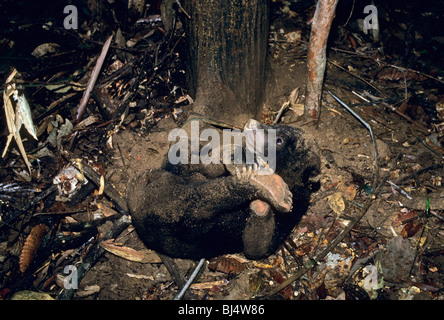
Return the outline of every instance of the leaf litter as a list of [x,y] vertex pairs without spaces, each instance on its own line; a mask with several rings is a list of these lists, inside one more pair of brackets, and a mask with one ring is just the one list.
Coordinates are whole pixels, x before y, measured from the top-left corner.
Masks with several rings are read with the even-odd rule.
[[[119,218],[125,210],[121,200],[128,177],[144,170],[159,168],[169,147],[165,143],[168,132],[186,119],[187,107],[192,100],[184,84],[184,65],[176,51],[183,40],[183,31],[178,25],[168,44],[161,19],[150,19],[148,27],[134,22],[132,30],[114,30],[111,23],[80,30],[69,44],[51,40],[33,46],[35,63],[14,63],[17,72],[4,72],[4,107],[9,133],[2,133],[4,143],[0,190],[1,222],[0,254],[3,278],[0,293],[1,298],[33,298],[38,290],[47,297],[63,298],[63,281],[56,280],[66,266],[80,263],[87,255],[94,265],[82,278],[77,299],[173,299],[178,291],[167,268],[155,255],[147,252],[128,222]],[[323,111],[318,129],[298,122],[314,135],[319,144],[323,164],[320,190],[312,196],[310,209],[280,250],[262,261],[249,261],[238,255],[220,257],[206,265],[198,281],[189,289],[197,299],[238,299],[267,298],[293,300],[326,299],[442,299],[444,272],[442,177],[444,173],[442,139],[444,95],[439,64],[426,60],[429,55],[417,51],[422,68],[395,50],[389,55],[377,50],[369,37],[360,45],[352,26],[345,26],[343,38],[333,36],[324,88],[342,100],[372,128],[378,150],[377,158],[380,172],[378,194],[373,186],[375,171],[373,145],[368,129],[327,94],[323,96]],[[263,122],[293,123],[300,119],[304,84],[305,61],[310,5],[273,1],[270,37],[270,64],[276,76],[276,87],[268,91]],[[84,173],[88,183],[72,183],[71,179],[57,180],[75,160],[82,159],[82,168],[75,167],[73,179]],[[50,230],[38,237],[39,248],[26,249],[26,239],[40,223]],[[180,272],[188,275],[196,264],[187,260],[175,259]],[[116,31],[116,45],[104,49],[106,30]],[[27,270],[18,268],[19,256],[33,251]],[[100,69],[97,60],[101,50],[108,54]],[[84,99],[86,110],[78,109],[82,91],[88,93]],[[383,39],[388,53],[397,39]],[[96,64],[102,73],[96,80],[91,75]],[[9,34],[4,37],[12,46],[19,41]],[[57,189],[74,192],[62,198]],[[115,242],[106,241],[104,235],[111,235]],[[391,19],[395,30],[399,20]],[[380,11],[390,14],[384,4]],[[78,124],[73,120],[84,113]],[[344,12],[338,11],[338,24]],[[40,31],[26,30],[32,35]],[[395,67],[393,58],[400,58]]]

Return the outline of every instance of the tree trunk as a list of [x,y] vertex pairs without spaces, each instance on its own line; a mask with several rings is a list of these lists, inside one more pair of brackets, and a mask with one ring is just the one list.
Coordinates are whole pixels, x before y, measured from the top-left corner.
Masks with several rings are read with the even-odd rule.
[[339,0],[319,0],[313,20],[308,51],[307,72],[307,88],[305,106],[304,117],[308,120],[315,120],[316,125],[319,120],[320,114],[320,106],[323,82],[326,64],[326,54],[327,42],[332,21],[334,17],[336,7]]
[[269,16],[268,0],[231,0],[227,1],[209,0],[186,0],[184,4],[184,9],[189,16],[185,22],[187,41],[187,74],[190,91],[195,100],[194,111],[214,119],[242,126],[250,117],[260,120],[262,103],[264,97]]

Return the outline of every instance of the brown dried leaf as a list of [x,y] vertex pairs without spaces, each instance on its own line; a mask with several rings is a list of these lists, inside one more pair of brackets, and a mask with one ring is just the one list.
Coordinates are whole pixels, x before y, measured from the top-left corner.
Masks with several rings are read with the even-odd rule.
[[336,192],[336,193],[327,197],[327,200],[328,204],[333,211],[337,214],[339,215],[343,213],[345,209],[345,203],[343,199],[342,194],[341,192]]
[[[287,278],[283,271],[280,269],[273,269],[270,275],[274,281],[275,281],[279,284],[280,284],[287,280]],[[289,285],[279,292],[279,295],[286,299],[292,299],[293,295],[293,291],[291,285]]]
[[300,30],[296,30],[298,31],[293,31],[286,34],[283,36],[285,37],[287,42],[290,43],[296,43],[301,40],[302,31]]
[[295,251],[295,253],[299,256],[304,256],[312,252],[314,248],[314,246],[312,242],[308,242],[300,245],[298,247]]
[[156,253],[150,250],[148,252],[138,251],[134,249],[124,246],[120,246],[114,243],[114,239],[109,239],[100,243],[100,246],[109,252],[127,260],[143,263],[161,263],[161,259]]
[[220,280],[207,282],[197,283],[191,285],[191,289],[196,290],[200,290],[211,289],[214,293],[214,291],[218,291],[219,287],[226,286],[228,283],[227,279],[224,279]]
[[356,189],[355,185],[351,185],[346,187],[344,186],[341,191],[342,191],[343,195],[346,200],[351,201],[355,198],[357,193],[357,189]]
[[418,220],[414,220],[407,223],[401,231],[401,235],[404,239],[413,237],[418,231],[420,231],[423,226],[423,224],[422,222]]
[[228,274],[235,274],[240,272],[246,269],[247,267],[247,262],[245,262],[241,260],[234,256],[222,256],[220,257],[216,257],[210,260],[208,266],[208,268],[212,271],[217,271],[222,272]]
[[405,213],[405,212],[400,211],[397,215],[393,221],[393,225],[395,226],[399,226],[408,222],[418,216],[420,214],[416,211],[409,211]]

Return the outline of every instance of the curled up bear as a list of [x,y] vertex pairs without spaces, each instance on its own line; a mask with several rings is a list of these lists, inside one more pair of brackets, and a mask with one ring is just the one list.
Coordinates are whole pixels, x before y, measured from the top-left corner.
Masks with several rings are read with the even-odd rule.
[[[251,119],[245,126],[245,130],[260,131],[264,133],[261,140],[254,135],[255,150],[262,150],[263,154],[274,152],[272,167],[260,154],[253,154],[253,162],[248,162],[249,141],[230,147],[232,160],[234,155],[243,155],[234,161],[200,161],[184,161],[177,163],[168,158],[161,170],[149,170],[135,177],[129,182],[127,190],[127,199],[132,221],[140,238],[148,248],[171,257],[194,259],[209,258],[228,253],[243,253],[248,259],[260,259],[273,254],[290,234],[308,208],[310,196],[320,171],[320,160],[317,147],[312,138],[301,129],[284,125],[267,126]],[[222,158],[227,145],[218,149],[211,150],[211,155]],[[194,156],[192,152],[186,156],[188,160]],[[201,152],[206,149],[203,145]]]

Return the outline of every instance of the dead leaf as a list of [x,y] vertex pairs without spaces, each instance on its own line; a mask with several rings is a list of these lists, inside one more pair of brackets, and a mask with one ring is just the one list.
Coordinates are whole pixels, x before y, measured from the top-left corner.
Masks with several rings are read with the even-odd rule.
[[332,195],[328,196],[327,199],[328,204],[333,211],[337,214],[339,215],[343,213],[345,209],[345,204],[341,192],[337,192]]
[[129,247],[116,245],[113,241],[115,239],[111,239],[100,242],[100,246],[107,251],[118,256],[127,260],[136,262],[145,263],[160,263],[162,262],[160,258],[154,251],[148,250],[146,252],[142,251],[138,251]]
[[216,257],[210,260],[208,266],[208,268],[212,271],[217,271],[222,272],[228,274],[235,274],[240,272],[247,268],[247,263],[248,262],[243,259],[239,258],[239,259],[235,256],[219,256],[221,257]]
[[31,55],[38,58],[48,54],[50,53],[54,53],[58,51],[60,47],[61,46],[55,43],[45,43],[38,46],[32,51]]
[[291,106],[293,107],[290,107],[290,110],[292,110],[296,116],[302,116],[304,113],[304,104],[300,103],[296,103]]
[[296,31],[290,32],[284,35],[288,43],[295,43],[302,39],[301,38],[302,31],[300,30]]
[[378,72],[377,76],[379,80],[384,80],[395,81],[406,80],[406,81],[413,80],[425,81],[427,78],[419,73],[412,70],[410,70],[398,67],[390,67],[392,68],[386,67],[388,68],[384,68]]
[[76,293],[76,297],[80,298],[82,297],[86,297],[99,292],[101,290],[100,286],[96,285],[92,285],[90,286],[85,286],[84,290],[78,290]]
[[[36,135],[35,129],[31,119],[29,119],[31,113],[27,102],[23,95],[19,97],[14,83],[10,84],[11,83],[17,72],[15,68],[4,83],[7,84],[6,88],[3,92],[4,107],[9,134],[6,143],[2,156],[3,157],[5,156],[12,138],[14,138],[30,174],[31,170],[27,155],[19,132],[24,120],[26,122],[27,130],[30,130],[30,134],[34,136]],[[16,100],[16,109],[14,113],[13,100],[11,96]]]
[[98,204],[98,207],[101,211],[104,217],[109,217],[113,215],[117,214],[117,212],[111,208],[108,204],[102,202]]
[[295,253],[299,256],[304,256],[312,252],[314,248],[314,246],[312,242],[306,242],[308,243],[303,243],[298,246],[296,250],[295,248]]
[[17,107],[16,113],[18,116],[21,122],[25,127],[29,134],[36,140],[37,140],[36,129],[33,122],[31,113],[31,109],[28,103],[26,98],[23,93],[19,93],[16,89],[13,94],[13,98],[16,102],[16,109]]
[[[270,275],[273,280],[279,284],[280,284],[287,280],[287,278],[285,274],[281,269],[276,269],[276,268],[272,270]],[[285,299],[292,299],[293,295],[293,291],[291,285],[289,285],[279,292],[279,294]]]
[[256,267],[263,269],[269,269],[273,268],[273,266],[269,264],[264,263],[256,261],[253,261],[253,265]]
[[222,279],[222,280],[206,282],[192,284],[190,288],[194,290],[199,290],[212,289],[215,287],[226,286],[228,283],[227,279]]
[[411,221],[405,224],[404,228],[401,231],[401,235],[404,239],[413,237],[418,231],[420,231],[423,226],[423,224],[422,222],[418,220],[413,220],[415,221]]
[[401,212],[403,211],[398,212],[397,216],[396,217],[393,221],[393,226],[399,226],[402,224],[404,224],[417,217],[420,214],[416,211],[412,210],[413,211],[408,211],[408,210],[404,208],[403,210],[407,210],[407,212]]
[[343,195],[346,200],[351,201],[355,198],[357,193],[357,189],[356,189],[355,185],[351,185],[346,187],[344,186],[341,191],[342,191]]

